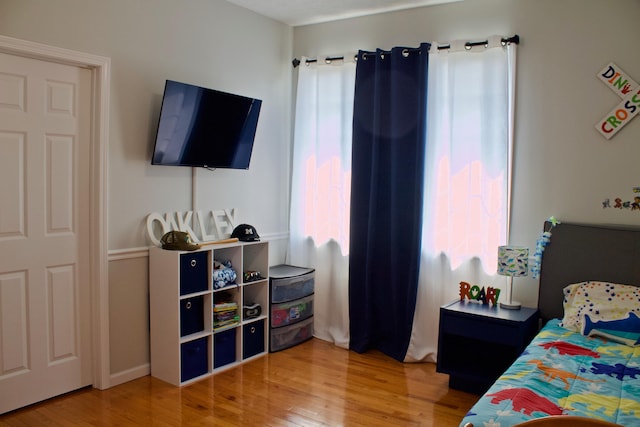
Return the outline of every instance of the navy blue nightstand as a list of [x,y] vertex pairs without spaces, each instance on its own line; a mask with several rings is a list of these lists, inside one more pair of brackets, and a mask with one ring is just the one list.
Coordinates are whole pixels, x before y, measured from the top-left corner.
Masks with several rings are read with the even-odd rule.
[[440,308],[440,318],[437,363],[437,372],[449,374],[449,387],[477,394],[483,394],[490,386],[523,351],[539,329],[537,309],[524,307],[518,310],[505,309],[495,306],[463,301],[455,301]]

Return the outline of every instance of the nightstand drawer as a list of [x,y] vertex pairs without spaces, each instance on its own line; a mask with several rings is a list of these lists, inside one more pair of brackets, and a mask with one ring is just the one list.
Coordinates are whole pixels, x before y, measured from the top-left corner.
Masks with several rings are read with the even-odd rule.
[[521,328],[516,324],[502,323],[498,321],[489,321],[486,319],[480,319],[473,316],[466,317],[462,317],[454,315],[446,315],[446,320],[443,326],[443,333],[450,334],[475,339],[481,338],[485,342],[503,344],[511,344],[515,341],[520,341]]

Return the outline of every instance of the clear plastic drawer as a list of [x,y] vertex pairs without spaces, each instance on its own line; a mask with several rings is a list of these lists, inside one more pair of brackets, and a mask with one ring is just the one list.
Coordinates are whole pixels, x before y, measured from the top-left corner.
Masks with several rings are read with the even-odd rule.
[[279,351],[303,342],[313,337],[313,322],[314,318],[311,317],[303,321],[287,326],[271,330],[270,350],[273,352]]
[[301,299],[289,302],[276,304],[272,304],[270,316],[272,327],[280,327],[299,322],[313,315],[313,295],[311,295]]
[[314,293],[314,271],[307,273],[307,274],[284,278],[271,278],[271,303],[279,303],[291,301],[305,297]]

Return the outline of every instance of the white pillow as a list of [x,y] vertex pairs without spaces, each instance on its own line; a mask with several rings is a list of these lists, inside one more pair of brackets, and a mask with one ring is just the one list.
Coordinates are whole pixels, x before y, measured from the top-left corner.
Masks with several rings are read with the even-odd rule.
[[564,288],[564,316],[562,320],[562,326],[588,336],[596,335],[605,337],[612,340],[630,345],[640,345],[640,288],[634,286],[594,281],[588,281],[569,285]]

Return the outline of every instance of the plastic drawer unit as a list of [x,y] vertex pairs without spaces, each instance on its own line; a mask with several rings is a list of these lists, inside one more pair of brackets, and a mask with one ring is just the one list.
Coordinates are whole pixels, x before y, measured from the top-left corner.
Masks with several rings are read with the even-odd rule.
[[270,351],[275,352],[293,346],[313,337],[313,305],[315,278],[315,269],[282,264],[269,268],[270,292],[270,321],[269,325]]

